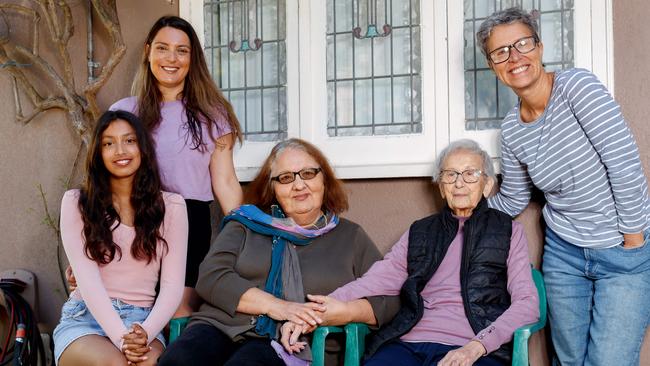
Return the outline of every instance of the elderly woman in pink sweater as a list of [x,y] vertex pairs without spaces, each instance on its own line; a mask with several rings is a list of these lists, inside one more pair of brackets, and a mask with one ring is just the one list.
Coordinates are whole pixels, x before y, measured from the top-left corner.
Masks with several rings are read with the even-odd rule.
[[[526,240],[522,226],[503,213],[488,207],[485,197],[491,192],[494,182],[494,174],[489,155],[471,140],[461,140],[450,144],[439,156],[434,180],[438,182],[442,196],[447,205],[442,212],[414,222],[382,260],[375,263],[361,278],[335,290],[330,296],[310,296],[310,300],[325,304],[324,324],[339,325],[348,322],[351,314],[362,310],[354,300],[369,296],[386,295],[400,295],[401,309],[392,321],[384,326],[368,341],[366,349],[366,365],[509,365],[512,351],[511,341],[515,328],[534,322],[538,319],[538,298],[531,274]],[[289,352],[299,351],[303,345],[297,341],[299,333],[310,330],[287,322],[283,327],[283,344]]]
[[[106,113],[99,119],[90,144],[86,164],[86,181],[81,189],[67,191],[62,199],[61,210],[61,232],[64,248],[76,276],[77,287],[63,307],[60,322],[54,331],[55,357],[57,365],[154,365],[164,346],[164,338],[160,333],[179,305],[183,290],[188,228],[185,202],[180,195],[162,192],[151,138],[138,118],[129,112],[112,111]],[[156,293],[156,284],[160,284],[160,291]]]

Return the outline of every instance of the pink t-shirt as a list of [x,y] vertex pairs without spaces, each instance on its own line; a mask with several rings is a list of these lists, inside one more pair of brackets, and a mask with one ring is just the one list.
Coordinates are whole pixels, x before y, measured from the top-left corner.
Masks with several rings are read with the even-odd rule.
[[[204,201],[213,201],[213,195],[209,168],[211,155],[215,148],[215,145],[208,133],[207,127],[203,125],[202,132],[203,140],[206,145],[206,149],[192,149],[193,143],[191,135],[187,127],[187,118],[183,102],[179,101],[162,102],[161,109],[161,121],[157,128],[152,132],[152,136],[155,141],[155,148],[162,181],[165,190],[180,194],[186,199],[192,199]],[[120,100],[110,106],[109,110],[123,110],[137,114],[137,97],[129,97]],[[231,128],[224,117],[213,121],[215,125],[213,131],[215,138],[231,133]]]
[[[507,288],[511,297],[511,306],[486,329],[474,333],[465,314],[461,293],[460,272],[463,242],[463,226],[466,218],[460,217],[459,230],[438,268],[421,293],[424,303],[423,317],[410,331],[401,337],[402,342],[429,342],[463,346],[471,340],[476,340],[482,343],[489,354],[511,339],[517,327],[536,322],[539,318],[538,297],[533,281],[528,258],[527,243],[522,225],[516,222],[512,223],[511,245],[507,262],[508,273]],[[408,230],[385,256],[383,260],[376,262],[361,278],[335,290],[330,296],[343,301],[348,301],[370,296],[387,295],[399,295],[400,290],[407,277]]]
[[[83,300],[93,316],[114,344],[119,347],[121,343],[121,336],[126,333],[127,329],[122,320],[111,304],[111,299],[118,299],[126,303],[142,307],[153,307],[152,311],[142,324],[150,343],[171,318],[179,305],[183,293],[188,230],[186,205],[182,197],[177,194],[162,192],[165,205],[165,217],[160,231],[167,243],[168,251],[164,251],[162,244],[158,245],[156,257],[149,263],[145,260],[136,260],[131,254],[131,247],[135,234],[135,228],[123,224],[117,225],[113,231],[113,240],[120,247],[122,256],[117,255],[110,263],[101,266],[87,257],[84,248],[85,240],[83,232],[83,223],[78,205],[80,190],[69,190],[64,195],[61,205],[61,234],[64,248],[77,281],[78,288],[71,294],[71,298]],[[157,297],[155,290],[160,276],[160,291]]]

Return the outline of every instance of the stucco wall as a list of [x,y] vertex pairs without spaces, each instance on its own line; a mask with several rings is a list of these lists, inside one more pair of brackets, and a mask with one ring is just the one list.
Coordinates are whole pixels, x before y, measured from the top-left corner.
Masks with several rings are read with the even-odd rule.
[[[67,175],[78,141],[62,113],[49,113],[34,120],[27,126],[18,125],[14,120],[13,96],[9,78],[0,69],[0,169],[1,173],[0,209],[0,271],[11,268],[25,268],[36,273],[39,283],[40,319],[46,327],[52,328],[58,320],[59,310],[64,298],[58,275],[55,254],[56,240],[50,230],[41,223],[44,216],[43,207],[36,186],[41,183],[47,195],[47,201],[51,211],[57,214],[60,198],[64,190],[61,179]],[[650,167],[650,130],[647,126],[650,75],[647,63],[650,58],[650,50],[643,45],[650,35],[646,20],[650,17],[650,9],[643,0],[614,1],[615,82],[617,99],[621,104],[638,143],[646,172]],[[383,251],[387,250],[399,237],[413,220],[439,210],[442,204],[437,190],[427,178],[409,179],[357,180],[346,182],[351,198],[351,208],[346,216],[362,225]],[[164,0],[144,0],[138,1],[118,0],[119,15],[128,49],[126,56],[100,95],[100,106],[104,108],[117,99],[128,94],[130,83],[140,56],[140,45],[150,24],[162,14],[177,13],[177,5]],[[85,79],[85,22],[81,2],[73,2],[75,16],[74,61],[79,83]],[[525,222],[532,250],[531,259],[535,264],[539,263],[541,234],[536,225],[539,214],[539,206],[527,211],[520,220]],[[102,45],[103,33],[99,32],[95,39],[98,59],[107,53]],[[650,342],[646,341],[641,364],[650,365]],[[41,48],[48,49],[48,42],[41,42]]]
[[[615,63],[614,75],[615,85],[615,98],[621,105],[625,116],[635,136],[647,178],[650,177],[650,128],[648,124],[648,119],[650,115],[650,50],[647,46],[647,42],[650,38],[650,27],[648,21],[650,17],[650,8],[645,0],[619,0],[613,1],[613,19]],[[650,365],[650,327],[648,327],[641,355],[641,365]],[[645,304],[641,306],[649,306],[650,304]]]

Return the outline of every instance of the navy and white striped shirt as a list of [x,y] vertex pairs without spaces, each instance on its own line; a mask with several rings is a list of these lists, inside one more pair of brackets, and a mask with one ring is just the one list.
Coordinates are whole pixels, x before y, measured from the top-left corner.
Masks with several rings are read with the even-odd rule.
[[544,192],[547,203],[543,209],[543,214],[549,228],[565,240],[580,247],[605,248],[620,244],[623,240],[622,233],[639,233],[648,227],[650,211],[646,178],[641,165],[638,148],[617,104],[602,83],[589,71],[582,69],[571,69],[556,73],[550,99],[543,114],[536,120],[526,124],[520,120],[519,102],[503,120],[501,138],[503,182],[497,195],[489,199],[490,206],[514,216],[520,213],[529,202],[532,184]]

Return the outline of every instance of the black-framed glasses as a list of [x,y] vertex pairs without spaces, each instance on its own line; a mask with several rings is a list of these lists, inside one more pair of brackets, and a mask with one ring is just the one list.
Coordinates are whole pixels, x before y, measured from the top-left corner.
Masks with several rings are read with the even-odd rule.
[[305,168],[297,172],[285,172],[271,178],[272,181],[276,181],[282,184],[288,184],[294,182],[298,174],[302,180],[310,180],[316,177],[318,173],[323,170],[320,168]]
[[512,44],[501,47],[489,52],[488,56],[490,60],[493,64],[497,64],[505,62],[510,58],[512,49],[516,49],[520,54],[525,54],[530,52],[534,50],[536,46],[539,41],[535,34],[531,36],[523,37]]
[[457,182],[458,176],[462,176],[462,180],[466,183],[475,183],[479,180],[482,175],[486,175],[480,170],[476,169],[468,169],[460,172],[453,170],[443,170],[440,172],[439,179],[441,183],[448,184],[453,184]]

